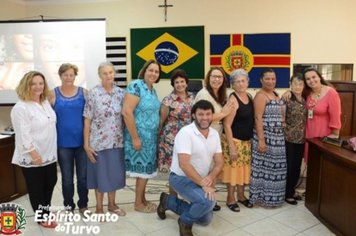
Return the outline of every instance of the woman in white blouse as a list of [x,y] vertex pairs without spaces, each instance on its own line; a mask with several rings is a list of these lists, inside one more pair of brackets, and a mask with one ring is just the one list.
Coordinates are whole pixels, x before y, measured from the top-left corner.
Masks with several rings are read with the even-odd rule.
[[[44,215],[48,215],[53,191],[55,185],[57,181],[57,172],[56,168],[57,154],[56,129],[56,116],[47,99],[49,93],[47,84],[43,74],[36,71],[30,71],[24,75],[16,89],[20,101],[18,101],[11,111],[11,119],[15,133],[15,151],[12,159],[12,163],[20,166],[24,175],[31,205],[34,211],[38,211],[39,219],[42,219]],[[44,227],[51,228],[56,228],[56,222],[40,221],[39,224]]]
[[197,94],[195,98],[195,103],[201,100],[206,100],[212,103],[214,108],[213,121],[211,127],[218,131],[221,136],[223,129],[222,121],[234,108],[234,103],[228,100],[227,95],[227,82],[225,73],[223,69],[219,67],[212,67],[208,72],[205,79],[205,87],[200,90]]
[[[200,90],[197,94],[195,98],[195,103],[201,100],[206,100],[213,104],[214,110],[213,119],[211,127],[218,131],[220,136],[222,134],[223,128],[222,120],[227,116],[235,109],[234,103],[227,99],[227,82],[225,73],[223,69],[219,67],[212,67],[208,72],[205,78],[205,87]],[[213,210],[218,211],[222,208],[216,204]]]

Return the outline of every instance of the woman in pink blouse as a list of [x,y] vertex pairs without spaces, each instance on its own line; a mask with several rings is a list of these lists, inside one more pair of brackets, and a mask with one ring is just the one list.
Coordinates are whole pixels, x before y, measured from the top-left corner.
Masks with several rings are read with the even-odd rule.
[[[306,84],[305,89],[307,97],[306,103],[307,113],[306,134],[306,138],[326,137],[334,138],[338,138],[341,126],[341,105],[340,98],[336,90],[330,86],[316,69],[312,68],[307,68],[303,73],[303,78]],[[306,143],[305,154],[304,156],[307,162],[308,149],[308,145]]]

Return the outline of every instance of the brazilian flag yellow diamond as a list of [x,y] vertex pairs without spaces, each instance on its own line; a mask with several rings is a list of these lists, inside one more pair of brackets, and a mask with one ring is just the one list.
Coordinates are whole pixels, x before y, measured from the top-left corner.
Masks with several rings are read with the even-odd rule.
[[153,59],[157,60],[161,64],[162,72],[168,73],[175,69],[196,55],[198,52],[181,41],[168,33],[164,33],[145,47],[139,51],[136,55],[147,61],[148,60]]

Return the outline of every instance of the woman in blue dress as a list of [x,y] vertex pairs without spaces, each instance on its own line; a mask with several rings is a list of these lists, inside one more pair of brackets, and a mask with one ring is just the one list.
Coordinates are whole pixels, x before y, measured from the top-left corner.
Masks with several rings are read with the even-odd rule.
[[157,205],[147,201],[145,195],[145,191],[148,179],[157,176],[157,141],[158,137],[160,102],[154,89],[153,84],[159,82],[161,73],[161,66],[154,60],[148,60],[139,73],[138,79],[133,81],[128,85],[124,99],[123,112],[122,112],[126,126],[125,130],[124,139],[125,158],[126,170],[130,177],[136,177],[135,202],[134,206],[136,211],[147,213],[152,213],[156,211]]
[[284,111],[285,107],[284,103],[278,96],[274,90],[276,85],[276,73],[271,69],[267,69],[262,73],[261,78],[262,89],[256,95],[254,99],[255,126],[252,144],[252,156],[250,190],[250,202],[253,204],[260,204],[266,207],[275,207],[280,206],[284,203],[287,169],[285,146],[284,131],[283,125],[284,123]]

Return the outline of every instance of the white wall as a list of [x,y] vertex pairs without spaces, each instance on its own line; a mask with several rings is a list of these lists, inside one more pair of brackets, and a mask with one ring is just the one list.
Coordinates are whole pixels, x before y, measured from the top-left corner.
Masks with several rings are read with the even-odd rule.
[[[164,22],[164,10],[157,5],[163,4],[163,0],[129,0],[103,1],[94,3],[63,5],[37,5],[27,6],[11,3],[7,0],[0,0],[0,20],[17,19],[42,15],[46,18],[70,19],[77,18],[107,18],[107,36],[126,36],[128,45],[128,74],[129,78],[138,76],[131,75],[130,60],[130,28],[159,27],[205,25],[205,70],[209,69],[209,35],[221,33],[257,33],[280,32],[290,32],[292,36],[292,63],[356,63],[356,15],[354,11],[356,7],[356,0],[302,0],[296,1],[274,0],[267,1],[255,0],[244,1],[240,0],[168,0],[168,3],[175,6],[168,9],[168,21]],[[160,97],[164,96],[170,88],[169,82],[162,80],[157,88]],[[9,115],[0,107],[0,129],[2,121]],[[354,66],[354,76],[356,71],[356,66]]]
[[168,21],[164,22],[163,9],[157,7],[164,0],[121,0],[111,2],[65,5],[31,6],[26,8],[26,17],[41,15],[58,18],[79,18],[102,17],[107,19],[107,36],[126,36],[129,44],[130,28],[205,25],[206,70],[209,66],[208,56],[209,40],[209,35],[219,33],[254,33],[277,32],[292,32],[292,63],[356,63],[356,26],[356,15],[354,11],[356,7],[356,1],[352,0],[302,0],[296,1],[274,0],[267,1],[255,0],[244,1],[240,0],[167,0],[175,6],[168,9]]

